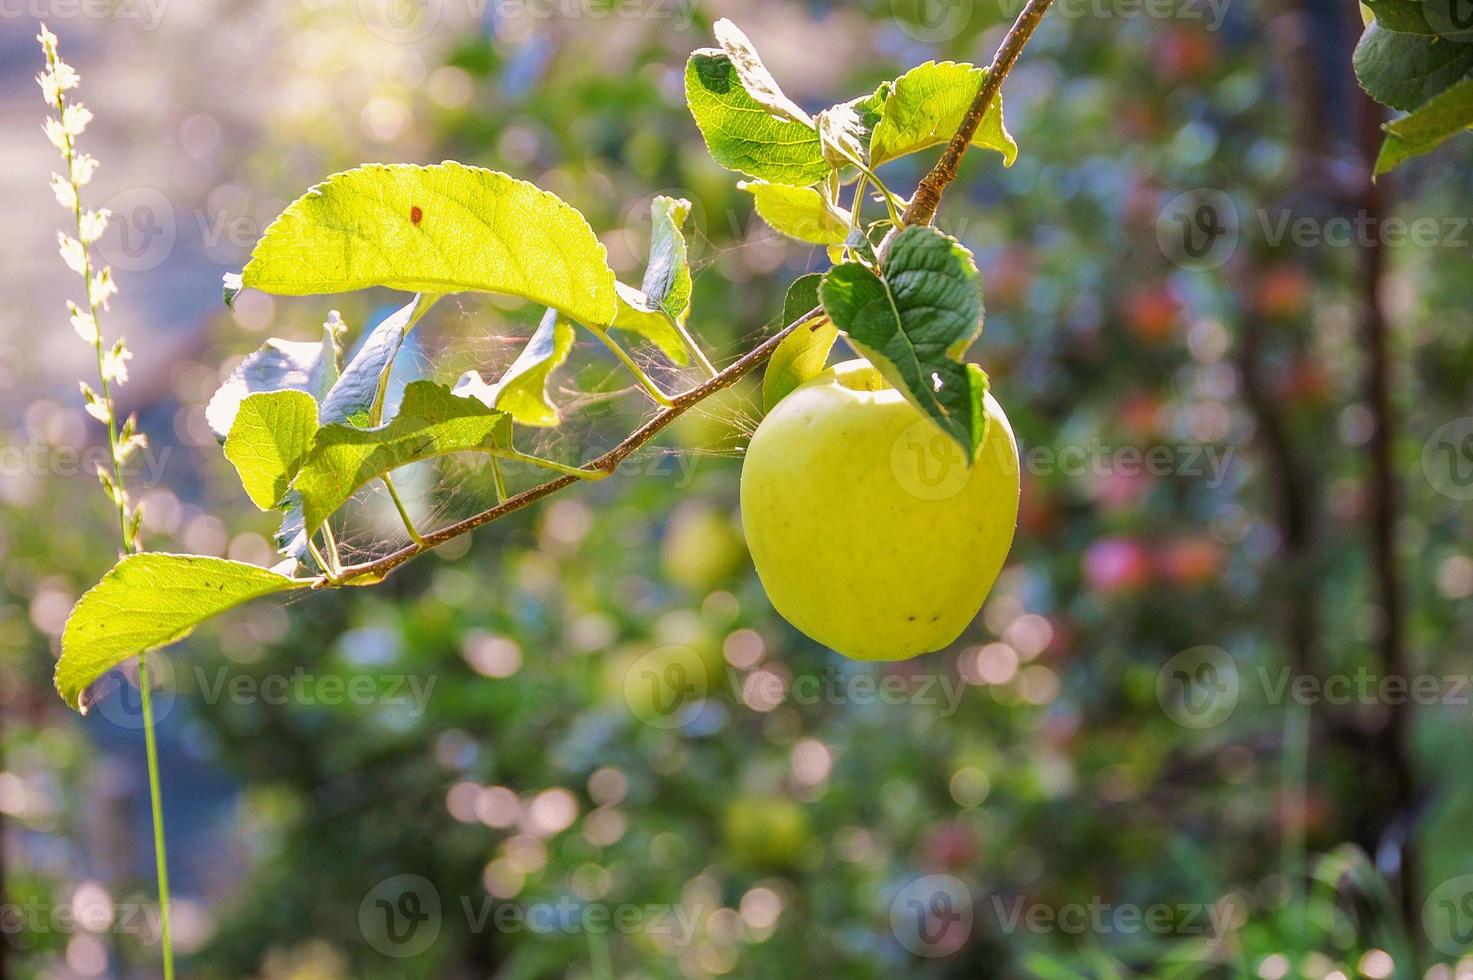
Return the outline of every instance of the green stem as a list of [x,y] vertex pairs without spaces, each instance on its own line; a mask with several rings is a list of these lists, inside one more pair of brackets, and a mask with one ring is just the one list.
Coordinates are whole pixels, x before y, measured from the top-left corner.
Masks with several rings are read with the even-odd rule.
[[334,533],[329,523],[324,522],[321,529],[327,556],[335,569],[340,569],[342,565],[341,557]]
[[608,476],[610,472],[564,464],[546,458],[524,453],[512,449],[505,452],[506,457],[516,461],[528,463],[563,475],[572,476],[582,479],[592,481],[600,480]]
[[382,480],[396,508],[410,538],[415,544],[423,544],[423,538],[417,530],[402,499],[398,493],[389,475],[385,473]]
[[496,457],[492,456],[490,459],[490,466],[498,504],[505,501],[507,495],[507,488]]
[[671,400],[621,346],[616,342],[603,330],[593,326],[587,327],[606,345],[634,376],[650,397],[658,404],[667,408],[672,404]]
[[699,366],[708,378],[717,376],[717,370],[687,328],[685,324],[677,321],[672,321],[683,342],[693,356]]
[[318,548],[312,537],[308,535],[306,543],[309,552],[323,572],[328,581],[335,585],[339,583],[341,569],[335,562],[329,562]]
[[148,774],[160,912],[160,940],[162,945],[164,976],[165,980],[173,980],[174,974],[169,915],[170,897],[161,792],[154,722],[151,701],[151,684],[148,677],[147,654],[139,657],[139,683],[144,725]]

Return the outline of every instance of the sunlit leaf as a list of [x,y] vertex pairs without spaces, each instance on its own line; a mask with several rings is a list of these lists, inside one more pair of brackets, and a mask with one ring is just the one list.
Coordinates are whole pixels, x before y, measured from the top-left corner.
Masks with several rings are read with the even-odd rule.
[[549,310],[521,353],[496,383],[486,383],[477,371],[467,371],[454,387],[453,393],[459,396],[475,398],[487,406],[505,411],[519,424],[544,427],[557,426],[560,421],[559,412],[545,392],[551,372],[565,362],[574,341],[574,327],[554,310]]
[[[960,127],[987,74],[987,69],[956,62],[927,62],[907,72],[893,82],[870,139],[870,162],[872,166],[949,141]],[[1005,165],[1011,165],[1017,157],[1018,147],[1004,125],[1002,102],[1000,94],[988,108],[972,140],[972,145],[996,150],[1003,155]]]
[[55,687],[67,704],[82,711],[84,691],[110,669],[136,655],[173,643],[189,635],[200,623],[252,599],[301,587],[300,583],[270,570],[221,558],[158,553],[127,555],[78,601],[65,624],[55,675]]
[[304,392],[286,390],[253,394],[242,402],[224,446],[224,454],[235,468],[248,495],[260,510],[268,511],[277,507],[290,485],[318,427],[318,406],[316,400]]
[[331,334],[325,329],[321,342],[301,342],[270,338],[257,351],[247,356],[212,397],[206,408],[206,420],[218,440],[224,440],[230,432],[241,402],[253,393],[292,390],[304,392],[318,399],[323,398],[336,380],[336,365]]
[[474,399],[456,396],[448,387],[429,381],[415,381],[406,386],[401,407],[393,419],[372,429],[332,423],[319,429],[309,452],[303,460],[293,487],[301,497],[305,533],[310,535],[359,488],[403,465],[448,454],[469,451],[495,453],[511,450],[511,417]]
[[820,192],[812,188],[801,188],[758,181],[740,182],[738,187],[752,194],[757,212],[768,225],[784,235],[802,241],[817,244],[843,244],[849,233],[848,217],[834,209]]
[[807,187],[826,177],[831,169],[821,150],[818,133],[812,125],[774,116],[745,90],[727,54],[717,49],[702,49],[693,53],[688,61],[685,76],[686,102],[713,159],[722,166],[762,180]]
[[604,248],[583,216],[561,199],[526,182],[495,171],[448,162],[433,166],[371,165],[335,174],[294,202],[266,229],[243,272],[243,286],[277,294],[298,295],[339,292],[379,286],[429,294],[483,291],[513,295],[559,309],[581,322],[607,326],[615,313],[614,277]]

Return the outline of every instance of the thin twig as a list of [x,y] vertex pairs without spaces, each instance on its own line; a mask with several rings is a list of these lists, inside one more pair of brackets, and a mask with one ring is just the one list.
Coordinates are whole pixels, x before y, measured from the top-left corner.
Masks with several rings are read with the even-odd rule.
[[1030,0],[1008,32],[995,55],[984,82],[969,108],[961,126],[953,136],[938,161],[920,182],[902,219],[904,225],[928,225],[932,222],[945,190],[957,177],[960,165],[990,105],[998,95],[1002,84],[1053,0]]

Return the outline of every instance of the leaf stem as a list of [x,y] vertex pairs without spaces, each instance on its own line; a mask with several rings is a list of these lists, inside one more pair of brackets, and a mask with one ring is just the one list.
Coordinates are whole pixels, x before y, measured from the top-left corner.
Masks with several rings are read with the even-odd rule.
[[496,495],[498,504],[504,501],[507,496],[507,488],[496,457],[492,456],[490,459],[490,466]]
[[398,493],[388,473],[384,473],[382,480],[412,542],[416,544],[422,544],[424,539],[416,528],[410,515],[402,499]]
[[672,401],[622,347],[606,331],[594,326],[585,324],[615,355],[633,375],[652,400],[666,409],[671,406]]
[[717,370],[687,328],[686,324],[672,318],[674,325],[682,340],[696,361],[698,365],[708,378],[717,376]]
[[139,684],[143,717],[156,863],[156,871],[160,909],[160,940],[163,951],[164,980],[173,980],[174,975],[169,913],[170,897],[160,781],[154,722],[151,700],[151,690],[146,653],[139,656]]
[[903,217],[903,224],[929,225],[933,220],[945,190],[957,177],[960,165],[987,110],[1000,91],[1002,83],[1014,65],[1053,0],[1028,0],[996,52],[987,74],[960,127],[950,140],[938,161],[920,182]]
[[524,462],[565,475],[580,479],[597,481],[611,475],[612,470],[600,470],[568,465],[556,461],[530,454],[525,454],[513,449],[508,451],[507,458],[520,462]]

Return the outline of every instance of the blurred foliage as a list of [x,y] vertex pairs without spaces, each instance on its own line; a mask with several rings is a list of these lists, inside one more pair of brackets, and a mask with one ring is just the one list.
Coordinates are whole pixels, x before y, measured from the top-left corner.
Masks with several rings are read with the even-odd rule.
[[[1374,864],[1384,789],[1359,753],[1389,722],[1384,704],[1294,709],[1258,682],[1284,668],[1287,577],[1277,464],[1262,452],[1263,404],[1283,423],[1317,529],[1310,570],[1323,671],[1371,669],[1379,622],[1364,541],[1366,421],[1354,324],[1366,290],[1352,249],[1271,241],[1278,215],[1332,218],[1343,205],[1293,166],[1298,123],[1269,13],[1233,4],[1217,31],[1200,19],[1109,16],[1074,5],[1051,14],[1008,83],[1009,125],[1023,151],[1012,169],[976,152],[943,206],[940,225],[975,249],[986,286],[987,328],[975,351],[1017,430],[1026,466],[1020,532],[1008,567],[979,619],[953,650],[895,666],[843,663],[777,619],[746,562],[734,520],[741,443],[761,404],[750,383],[689,417],[604,484],[575,488],[403,568],[381,587],[248,607],[168,653],[175,675],[162,732],[178,938],[190,977],[1001,976],[1381,976],[1378,949],[1409,976],[1408,936]],[[218,25],[181,17],[129,42],[177,81],[174,114],[215,124],[218,187],[245,194],[257,223],[322,176],[364,160],[460,160],[532,178],[587,213],[621,275],[640,266],[650,196],[673,193],[693,200],[694,331],[722,359],[747,348],[779,311],[787,282],[823,262],[822,250],[777,240],[705,152],[681,101],[680,69],[715,17],[593,17],[585,4],[549,20],[446,3],[435,31],[403,44],[374,34],[346,3],[224,5]],[[115,907],[110,929],[5,928],[7,976],[151,976],[157,949],[122,917],[152,893],[142,746],[125,677],[87,718],[72,715],[50,689],[57,634],[72,599],[111,563],[107,516],[87,473],[60,462],[94,444],[68,379],[6,370],[0,444],[28,461],[1,473],[4,901],[27,908]],[[1422,445],[1436,428],[1470,412],[1473,342],[1466,244],[1394,247],[1383,289],[1392,316],[1404,514],[1398,527],[1415,664],[1430,675],[1467,677],[1473,643],[1473,537],[1467,504],[1438,493],[1422,472]],[[203,406],[221,375],[264,334],[316,337],[328,302],[243,300],[201,322],[196,344],[155,346],[135,407],[166,466],[142,493],[149,547],[270,561],[269,519],[253,513],[204,425]],[[810,106],[849,98],[929,57],[987,61],[1004,18],[979,6],[949,40],[903,8],[764,2],[732,10],[792,96]],[[1425,797],[1415,819],[1423,892],[1472,869],[1467,702],[1418,708],[1414,738]],[[430,318],[401,370],[452,380],[464,367],[503,367],[535,324],[535,310],[460,297]],[[581,339],[559,381],[572,412],[545,451],[584,456],[611,444],[647,411],[604,353]],[[1206,643],[1229,651],[1243,681],[1239,705],[1223,724],[1199,731],[1175,723],[1158,700],[1158,674],[1171,656]],[[1235,202],[1241,244],[1220,269],[1173,266],[1156,239],[1163,205],[1182,191],[1207,187]],[[967,941],[943,957],[915,956],[891,921],[904,888],[923,875],[954,875],[975,900]],[[362,923],[381,883],[402,874],[426,878],[443,904],[438,939],[418,956],[386,957]],[[1468,144],[1458,141],[1398,172],[1399,216],[1456,216],[1469,198]],[[1175,909],[1167,930],[1031,928],[1008,918],[1014,903]],[[631,686],[631,670],[664,667],[674,647],[694,654],[698,689],[673,726]],[[491,494],[484,470],[451,468],[442,487],[425,474],[417,494],[430,525],[470,512]],[[260,77],[215,79],[190,56],[233,31]],[[393,510],[372,496],[355,517],[346,544],[367,552],[395,541]],[[1333,125],[1353,115],[1348,43],[1322,45]],[[537,928],[497,928],[478,917],[507,907],[560,909]],[[637,929],[579,928],[584,909],[641,909]],[[1262,328],[1254,404],[1239,360],[1246,328]],[[368,678],[378,695],[334,704],[322,682]],[[202,280],[240,267],[238,251],[183,268]],[[1167,446],[1172,472],[1153,476],[1127,458]],[[93,87],[109,84],[107,49],[79,65]],[[357,327],[376,315],[363,297],[333,298]],[[300,669],[310,676],[278,703],[262,692]],[[911,187],[924,162],[898,162],[890,186]]]

